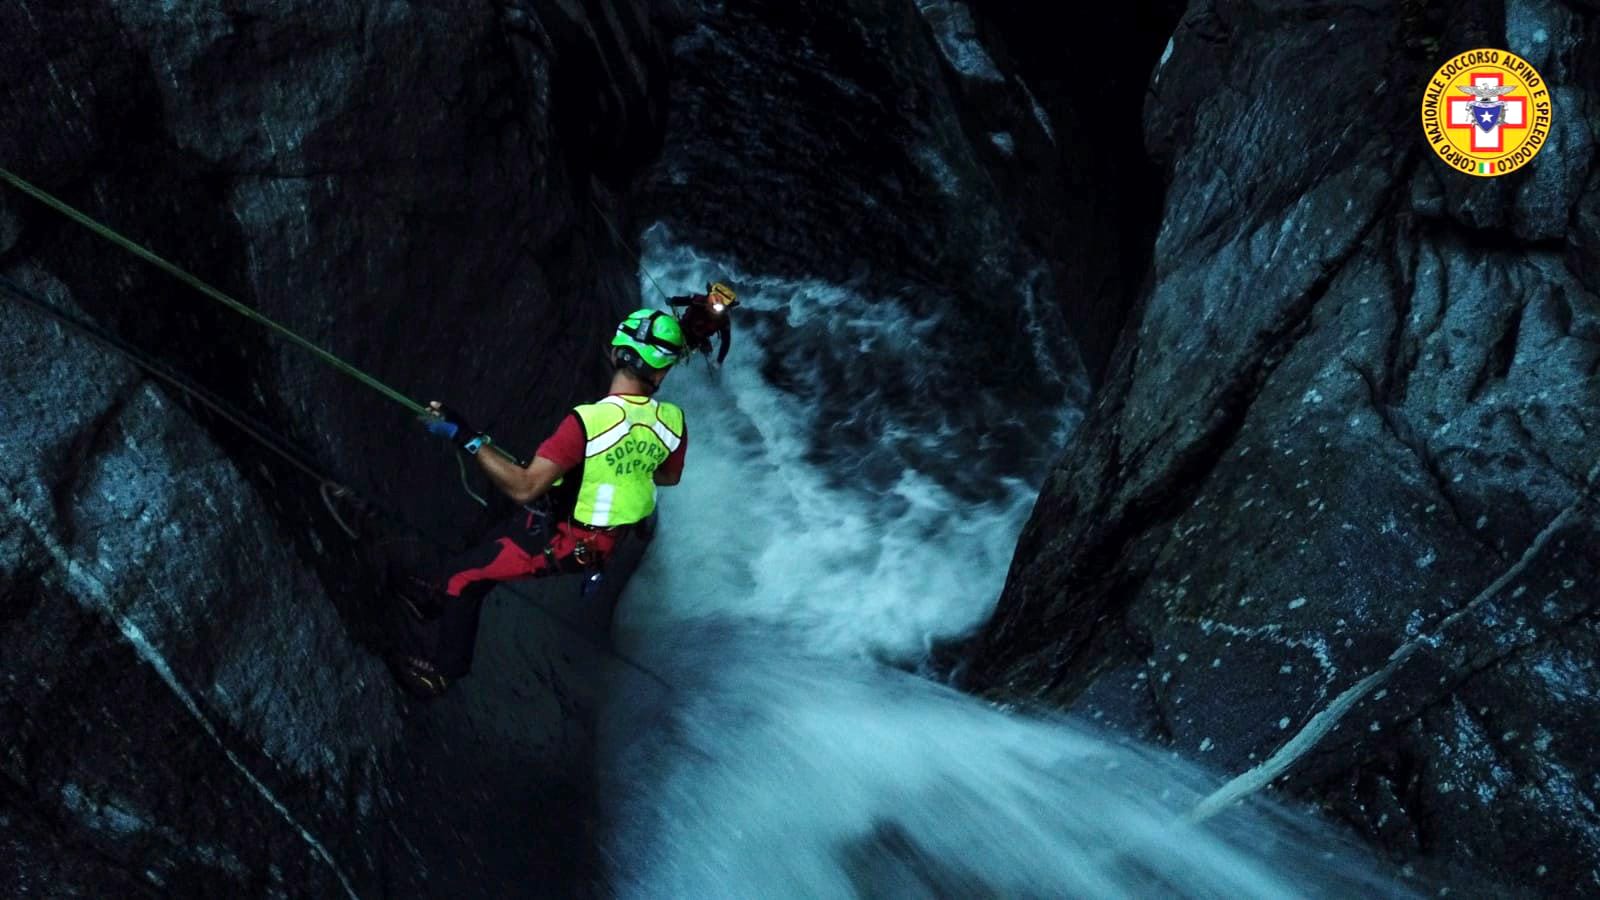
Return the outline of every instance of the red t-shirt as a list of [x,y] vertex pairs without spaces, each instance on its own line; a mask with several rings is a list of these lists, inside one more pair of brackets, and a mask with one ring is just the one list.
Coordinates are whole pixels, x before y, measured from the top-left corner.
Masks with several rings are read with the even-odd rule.
[[[582,423],[576,413],[571,413],[563,419],[556,431],[539,446],[536,455],[556,464],[564,471],[570,471],[584,461],[587,440]],[[688,442],[686,421],[681,443],[656,470],[670,480],[674,477],[681,477]]]

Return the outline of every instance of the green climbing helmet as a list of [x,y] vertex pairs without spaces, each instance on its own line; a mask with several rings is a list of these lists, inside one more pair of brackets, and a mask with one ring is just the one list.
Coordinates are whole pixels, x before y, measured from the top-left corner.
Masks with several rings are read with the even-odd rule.
[[618,362],[623,365],[658,370],[667,369],[680,358],[685,348],[685,338],[677,319],[662,310],[640,309],[632,313],[618,325],[616,333],[611,342],[611,346],[620,348],[617,353]]

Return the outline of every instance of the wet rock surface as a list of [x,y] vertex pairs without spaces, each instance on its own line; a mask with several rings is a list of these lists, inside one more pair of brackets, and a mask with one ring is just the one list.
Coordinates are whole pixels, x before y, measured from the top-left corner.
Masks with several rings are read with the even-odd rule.
[[[1069,706],[1234,773],[1262,762],[1363,677],[1379,680],[1278,782],[1435,878],[1552,892],[1600,887],[1596,794],[1593,450],[1600,280],[1599,40],[1593,4],[1193,3],[1151,82],[1145,136],[1169,187],[1136,326],[1110,353],[1145,257],[1136,220],[1108,230],[1104,218],[1143,166],[1073,141],[1087,113],[1013,15],[984,3],[478,4],[189,3],[8,4],[0,111],[0,161],[417,398],[443,396],[523,452],[604,374],[592,346],[639,297],[632,257],[609,236],[660,218],[684,240],[759,272],[836,283],[899,308],[907,351],[863,374],[853,342],[883,322],[785,323],[768,379],[815,401],[833,453],[879,457],[836,470],[891,482],[925,445],[885,440],[903,428],[951,435],[939,452],[974,458],[973,484],[1036,470],[1058,424],[1027,416],[1074,406],[1109,358],[1099,403],[1039,500],[994,623],[972,649],[969,684],[999,699]],[[477,670],[449,699],[422,709],[396,696],[375,657],[384,644],[383,558],[415,544],[351,542],[325,515],[315,486],[69,332],[7,306],[0,318],[0,451],[0,656],[8,665],[0,706],[0,868],[12,893],[41,895],[586,893],[596,889],[587,751],[608,663],[532,603],[603,632],[562,583],[489,602]],[[401,410],[8,190],[0,192],[0,270],[122,334],[264,420],[323,467],[438,535],[464,544],[490,517],[461,500],[451,455],[425,443]],[[1536,165],[1508,179],[1469,182],[1442,168],[1423,147],[1415,111],[1426,76],[1454,48],[1504,44],[1530,57],[1557,89],[1557,129]],[[863,890],[930,868],[923,851],[887,825],[859,847]],[[858,421],[850,398],[865,380],[909,399],[899,420]],[[1014,385],[1013,405],[963,404],[971,383]],[[976,890],[957,866],[928,875],[928,885]]]
[[[1,434],[4,585],[5,733],[3,816],[18,823],[1,848],[11,890],[30,896],[162,895],[166,889],[218,893],[249,883],[261,891],[305,890],[332,896],[373,884],[390,838],[381,824],[393,805],[381,753],[400,738],[401,723],[382,664],[352,648],[330,600],[227,458],[182,411],[128,366],[34,315],[12,313],[4,319],[3,385],[11,415],[30,427]],[[36,273],[22,273],[39,288],[52,290]]]
[[[1277,785],[1324,808],[1428,877],[1476,890],[1600,891],[1600,820],[1595,819],[1597,594],[1594,429],[1600,416],[1600,299],[1596,141],[1600,126],[1600,34],[1592,5],[1567,3],[1303,5],[1192,3],[1152,81],[1145,136],[1171,178],[1147,298],[1080,433],[1050,477],[1020,543],[997,614],[971,652],[967,683],[997,698],[1072,707],[1235,774],[1267,760],[1344,692],[1376,673],[1349,710],[1285,770]],[[1475,179],[1453,173],[1426,148],[1416,112],[1427,78],[1454,51],[1504,46],[1532,61],[1551,84],[1558,109],[1550,141],[1532,167],[1502,179]]]
[[[7,664],[0,725],[11,739],[0,767],[0,880],[8,892],[39,895],[401,895],[589,891],[588,709],[603,660],[575,633],[511,595],[490,601],[477,672],[442,702],[422,708],[397,695],[379,660],[391,611],[385,563],[431,557],[430,537],[464,545],[492,518],[462,497],[452,454],[421,436],[402,409],[7,188],[0,192],[0,273],[101,324],[263,421],[319,467],[424,529],[424,536],[348,513],[363,532],[354,542],[325,514],[317,485],[78,335],[0,299],[0,371],[6,396],[0,490],[0,656]],[[523,453],[607,373],[593,346],[638,296],[628,255],[609,236],[605,219],[629,221],[616,197],[660,138],[663,54],[646,4],[614,4],[601,14],[569,4],[193,3],[8,4],[0,13],[6,51],[0,108],[2,164],[417,399],[445,398]],[[526,592],[601,639],[605,629],[563,583]]]
[[[624,4],[595,9],[566,4],[187,3],[14,4],[0,11],[0,32],[11,36],[0,114],[30,127],[0,134],[3,164],[411,396],[445,398],[522,452],[604,376],[593,346],[639,297],[632,257],[610,234],[656,218],[755,270],[855,285],[901,304],[911,339],[878,381],[907,397],[930,390],[947,402],[924,426],[1002,432],[1002,445],[1043,448],[1060,409],[1081,402],[1087,378],[1072,331],[1106,261],[1076,250],[1094,216],[1065,199],[1091,185],[1064,163],[1054,124],[962,4]],[[401,409],[8,189],[0,193],[0,270],[120,335],[262,421],[314,464],[428,532],[420,536],[356,516],[364,540],[352,541],[325,514],[316,484],[73,333],[7,307],[8,384],[37,402],[0,437],[19,447],[65,446],[65,458],[35,453],[8,459],[3,582],[7,656],[51,686],[12,676],[3,705],[23,740],[4,781],[5,853],[21,892],[375,893],[585,892],[594,886],[587,746],[611,661],[537,609],[550,608],[592,637],[605,626],[561,584],[496,596],[486,607],[476,671],[444,701],[422,708],[396,695],[375,660],[387,641],[385,563],[426,556],[428,537],[463,544],[504,508],[482,513],[461,498],[452,455],[421,438]],[[853,422],[844,409],[857,368],[817,386],[775,360],[768,374],[791,390],[813,392],[843,454],[882,442],[884,422]],[[1023,405],[1052,409],[1048,424],[958,402],[970,377],[1022,385]],[[33,632],[52,627],[80,636],[98,661],[82,665]],[[61,735],[105,731],[105,748],[72,762],[53,746]],[[798,334],[788,349],[852,355],[850,343]],[[1003,475],[1044,462],[986,451],[982,463]],[[874,472],[892,479],[904,461],[892,444]],[[675,120],[665,121],[669,30]]]
[[[1090,375],[1108,348],[1116,325],[1090,328],[1090,320],[1121,320],[1100,305],[1126,310],[1132,287],[1120,281],[1118,229],[1104,227],[1105,212],[1117,204],[1116,188],[1095,181],[1085,146],[1033,96],[1019,64],[967,3],[862,1],[849,3],[793,2],[691,3],[673,24],[671,102],[662,155],[637,190],[641,212],[668,224],[674,240],[740,265],[746,273],[840,285],[847,295],[823,316],[769,323],[754,309],[737,315],[739,329],[771,326],[764,376],[815,406],[824,460],[868,483],[893,482],[906,467],[949,470],[920,457],[920,440],[885,440],[886,433],[937,436],[940,452],[967,458],[975,471],[951,489],[982,492],[999,477],[1043,471],[1062,412],[1085,403]],[[857,409],[866,389],[902,399],[889,421],[868,421]],[[1130,55],[1126,68],[1146,72],[1153,57]],[[982,398],[1001,394],[984,386],[1010,391],[1006,406]],[[670,293],[704,286],[664,285]]]

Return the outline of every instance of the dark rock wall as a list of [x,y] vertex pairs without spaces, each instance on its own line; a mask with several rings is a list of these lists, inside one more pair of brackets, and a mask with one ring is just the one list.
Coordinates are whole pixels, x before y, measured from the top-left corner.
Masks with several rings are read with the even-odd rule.
[[1030,230],[1050,236],[1051,255],[1060,279],[1073,286],[1061,296],[1091,377],[1099,380],[1147,273],[1165,185],[1162,171],[1144,151],[1142,117],[1150,76],[1185,6],[1181,0],[1155,0],[1110,4],[1077,4],[1058,27],[1042,27],[1036,7],[1000,0],[978,0],[972,4],[977,34],[992,53],[1008,60],[1028,98],[1052,124],[1052,141],[1038,149],[1051,157],[1065,183],[1057,202],[1028,203],[1026,198],[1038,196],[1040,165],[1022,168],[1013,191]]
[[[1540,892],[1600,891],[1600,820],[1596,820],[1597,599],[1594,429],[1600,416],[1600,164],[1600,17],[1590,3],[1200,3],[1191,4],[1152,83],[1145,135],[1170,180],[1148,295],[1085,425],[1050,477],[1020,543],[996,615],[972,652],[969,684],[994,696],[1065,705],[1161,741],[1230,773],[1258,764],[1402,645],[1413,649],[1279,782],[1440,877],[1476,870]],[[1426,80],[1453,53],[1481,46],[1506,47],[1532,60],[1552,86],[1557,111],[1551,141],[1529,169],[1485,181],[1454,174],[1426,148],[1417,116]]]
[[[531,877],[557,893],[583,889],[583,702],[583,642],[508,601],[490,604],[482,668],[452,702],[406,717],[374,653],[384,643],[382,558],[415,545],[369,521],[364,542],[350,542],[323,512],[316,485],[164,393],[125,363],[0,298],[0,357],[6,423],[0,427],[0,657],[7,661],[0,713],[7,746],[0,764],[0,881],[10,893],[229,893],[315,895],[526,890]],[[0,162],[417,399],[448,398],[512,447],[527,453],[568,404],[604,384],[598,340],[639,298],[629,255],[612,240],[597,208],[628,229],[619,192],[659,143],[664,64],[648,4],[194,2],[9,4],[0,9]],[[319,465],[435,534],[464,543],[484,519],[460,493],[452,455],[420,435],[403,410],[9,189],[0,189],[0,270],[111,328],[279,430]]]
[[[905,465],[949,471],[948,462],[899,457],[879,467],[858,460],[881,449],[884,429],[945,437],[944,449],[977,468],[954,479],[957,490],[987,483],[984,473],[1039,475],[1048,459],[1030,433],[1050,433],[1038,420],[1084,401],[1087,382],[1076,331],[1080,298],[1102,287],[1116,261],[1081,248],[1095,242],[1094,225],[1077,192],[1088,176],[1067,165],[1069,138],[1037,111],[1010,61],[982,39],[970,10],[960,2],[857,0],[849,3],[744,1],[686,4],[673,43],[672,99],[662,157],[639,186],[640,213],[667,222],[675,238],[757,275],[827,282],[854,289],[855,302],[897,304],[906,311],[906,329],[872,337],[872,353],[830,336],[822,322],[774,328],[763,372],[771,383],[807,397],[831,432],[815,442],[837,456],[839,470],[896,479]],[[857,398],[869,388],[899,398],[900,421],[863,423],[855,417]],[[847,303],[836,314],[844,319],[861,312]],[[740,319],[751,328],[759,313],[746,309]]]
[[[0,854],[10,891],[38,896],[161,894],[164,888],[220,893],[238,885],[340,896],[341,881],[370,887],[388,841],[379,820],[386,774],[380,753],[400,736],[400,722],[382,663],[353,649],[325,592],[228,459],[180,409],[129,366],[35,316],[7,310],[0,364],[9,417],[30,426],[0,434],[0,547],[1,651],[7,670],[0,724],[8,738],[0,772],[0,814],[6,826]],[[58,296],[62,290],[32,268],[23,277]]]
[[[605,373],[593,342],[636,297],[626,254],[614,245],[592,203],[621,218],[607,185],[653,154],[661,112],[649,78],[662,67],[643,8],[622,6],[592,22],[581,8],[557,4],[539,15],[516,6],[452,2],[372,7],[354,3],[241,4],[194,2],[172,9],[154,4],[94,4],[60,11],[16,5],[6,31],[20,37],[6,112],[28,128],[6,135],[9,166],[414,397],[455,389],[452,399],[525,451],[551,415],[543,399],[584,391]],[[26,223],[20,252],[47,257],[87,310],[221,383],[283,426],[348,479],[392,492],[403,508],[437,514],[440,478],[415,479],[416,455],[393,452],[413,437],[403,415],[298,349],[263,338],[263,332],[34,206],[12,202]],[[262,397],[284,397],[283,406],[262,409]]]

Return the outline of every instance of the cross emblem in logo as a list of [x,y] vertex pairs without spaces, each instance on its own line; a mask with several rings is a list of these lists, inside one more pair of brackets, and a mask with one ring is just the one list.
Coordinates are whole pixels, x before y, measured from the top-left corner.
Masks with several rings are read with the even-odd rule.
[[1468,130],[1471,134],[1472,152],[1500,152],[1504,149],[1502,133],[1504,129],[1524,129],[1528,127],[1526,108],[1527,98],[1505,96],[1510,90],[1503,88],[1503,75],[1498,72],[1473,72],[1471,76],[1471,83],[1457,88],[1472,96],[1449,100],[1449,114],[1447,127],[1453,130]]

